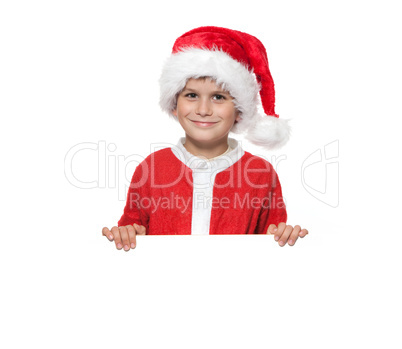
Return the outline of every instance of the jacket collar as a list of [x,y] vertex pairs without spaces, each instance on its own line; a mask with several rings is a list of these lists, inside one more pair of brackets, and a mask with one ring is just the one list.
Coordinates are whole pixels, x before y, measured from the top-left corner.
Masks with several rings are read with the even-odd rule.
[[195,156],[186,150],[183,144],[186,142],[184,137],[179,140],[176,146],[171,148],[175,156],[183,163],[192,170],[203,170],[208,171],[220,172],[228,168],[238,161],[244,154],[244,151],[237,140],[230,138],[228,139],[229,147],[232,149],[220,156],[210,159]]

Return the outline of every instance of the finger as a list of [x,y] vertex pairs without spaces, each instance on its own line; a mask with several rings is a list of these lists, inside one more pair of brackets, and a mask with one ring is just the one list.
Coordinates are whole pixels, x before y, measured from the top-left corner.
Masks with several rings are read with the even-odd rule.
[[109,241],[113,241],[113,235],[107,227],[104,227],[102,230],[102,235],[106,236],[109,240]]
[[126,226],[123,226],[119,227],[119,228],[122,241],[122,244],[125,251],[128,251],[130,248],[130,244],[128,232]]
[[134,224],[134,228],[136,229],[136,235],[146,235],[146,228],[144,226],[136,224]]
[[293,230],[293,227],[290,225],[286,225],[284,230],[278,242],[280,246],[284,246],[288,240],[288,239],[291,234]]
[[286,223],[282,222],[278,224],[277,231],[275,233],[275,238],[274,236],[275,241],[278,241],[281,237],[286,227]]
[[293,246],[295,244],[301,230],[301,227],[298,225],[296,225],[293,229],[293,230],[290,235],[288,240],[288,244],[291,246]]
[[277,226],[274,224],[270,224],[267,231],[267,234],[272,235],[275,233],[275,229],[277,229]]
[[111,231],[114,237],[115,245],[116,243],[116,248],[120,250],[121,249],[123,245],[122,244],[121,236],[120,235],[120,231],[118,227],[114,226],[115,227],[112,227]]
[[303,238],[304,237],[308,234],[308,230],[306,229],[302,229],[299,234],[299,237]]
[[130,246],[133,250],[136,246],[136,232],[133,226],[131,225],[127,225],[126,228],[127,228],[130,244]]

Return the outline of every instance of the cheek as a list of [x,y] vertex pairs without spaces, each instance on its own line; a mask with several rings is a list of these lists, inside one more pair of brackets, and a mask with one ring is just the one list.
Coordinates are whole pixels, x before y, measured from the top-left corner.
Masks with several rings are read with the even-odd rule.
[[229,124],[229,122],[234,124],[236,121],[240,120],[240,118],[239,114],[237,110],[233,110],[233,108],[227,108],[225,111],[225,119]]
[[173,114],[174,115],[177,117],[180,117],[184,115],[188,114],[189,108],[187,104],[182,102],[179,100]]

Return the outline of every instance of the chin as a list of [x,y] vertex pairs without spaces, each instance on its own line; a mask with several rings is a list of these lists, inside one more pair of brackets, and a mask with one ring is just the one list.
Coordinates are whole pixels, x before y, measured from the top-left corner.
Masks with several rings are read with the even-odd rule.
[[188,135],[191,139],[195,141],[200,143],[204,143],[209,144],[207,143],[213,144],[218,143],[223,141],[227,141],[227,136],[214,137],[213,135],[203,135],[205,136],[199,135],[196,136]]

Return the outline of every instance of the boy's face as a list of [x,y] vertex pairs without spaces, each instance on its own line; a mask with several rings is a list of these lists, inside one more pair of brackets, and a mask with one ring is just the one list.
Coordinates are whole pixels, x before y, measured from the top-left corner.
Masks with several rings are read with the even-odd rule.
[[182,92],[178,95],[177,106],[173,113],[177,118],[186,133],[186,142],[200,145],[204,147],[227,144],[228,135],[236,120],[240,120],[239,113],[236,109],[230,94],[215,84],[215,82],[207,78],[195,79],[188,79],[188,81]]

